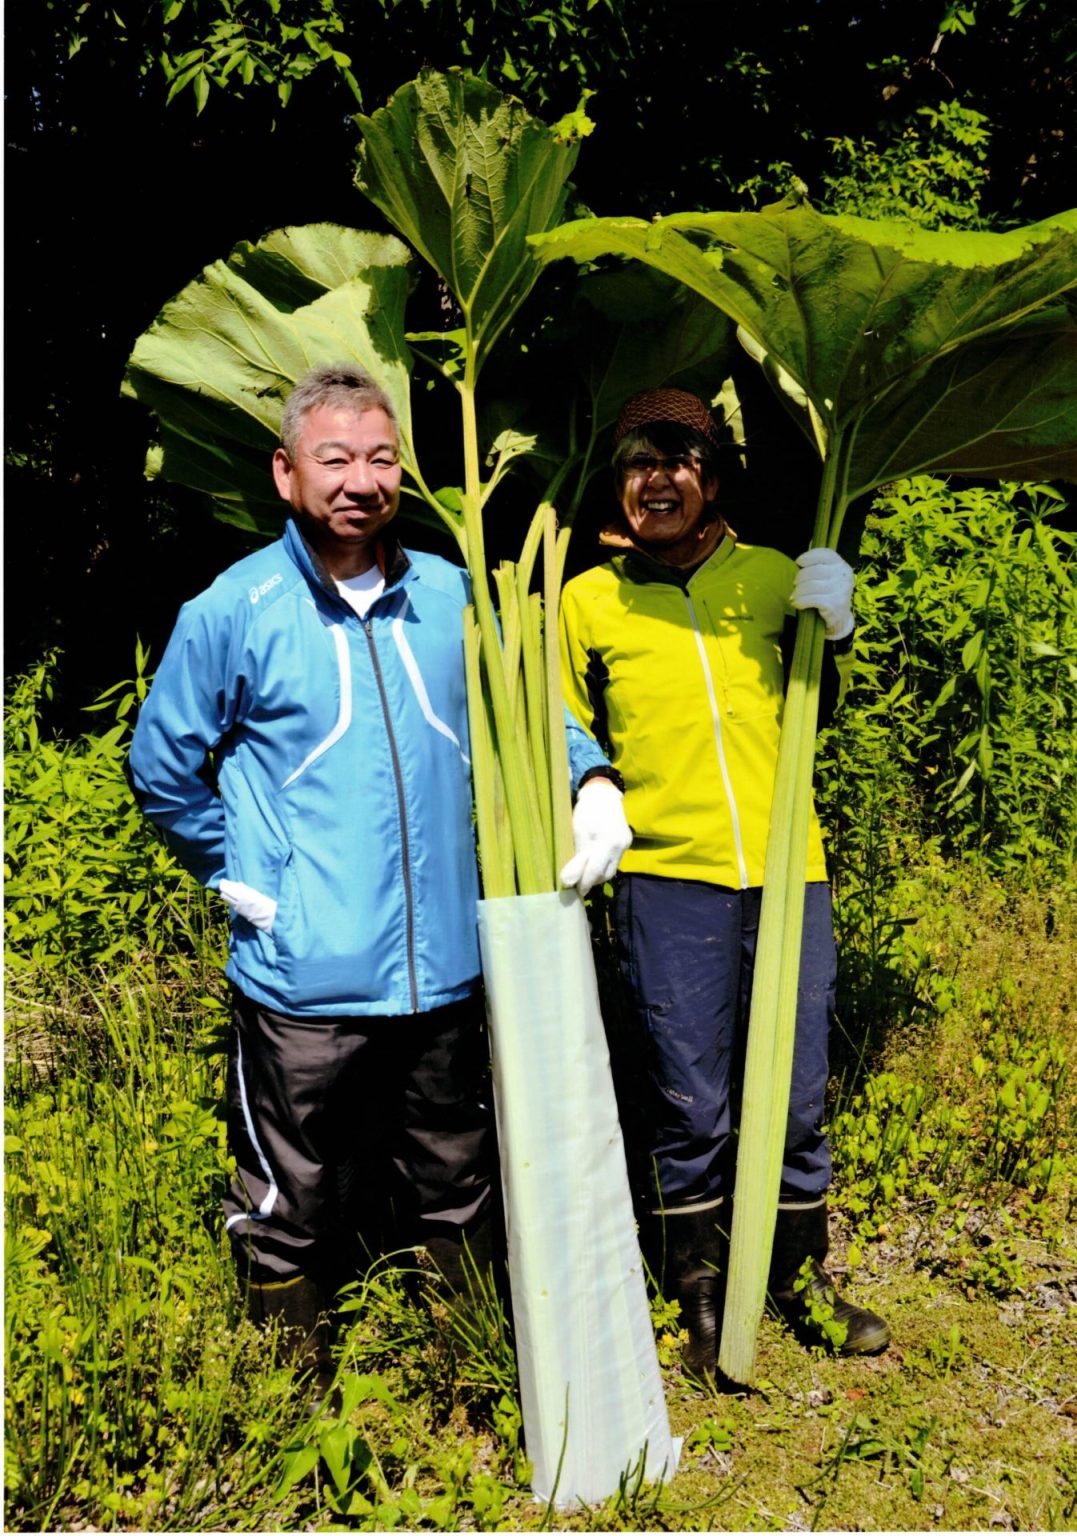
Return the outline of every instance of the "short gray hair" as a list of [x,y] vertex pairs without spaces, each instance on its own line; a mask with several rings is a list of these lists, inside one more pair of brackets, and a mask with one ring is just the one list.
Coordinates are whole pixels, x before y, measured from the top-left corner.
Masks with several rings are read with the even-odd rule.
[[382,409],[399,435],[399,427],[395,411],[387,394],[364,369],[349,361],[315,366],[299,380],[286,402],[280,426],[281,444],[289,459],[294,462],[297,454],[303,419],[312,410],[325,406],[353,410],[357,415],[373,409]]

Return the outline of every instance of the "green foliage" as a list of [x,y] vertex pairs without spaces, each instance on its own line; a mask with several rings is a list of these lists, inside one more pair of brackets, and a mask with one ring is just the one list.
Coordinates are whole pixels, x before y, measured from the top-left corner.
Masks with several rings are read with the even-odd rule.
[[[521,105],[469,74],[423,72],[370,118],[359,118],[362,139],[356,182],[434,269],[459,309],[462,324],[454,333],[418,333],[413,340],[432,342],[447,353],[444,370],[459,390],[463,479],[458,512],[443,499],[441,515],[458,537],[472,579],[473,607],[465,622],[466,672],[480,863],[486,897],[557,889],[557,871],[571,854],[570,801],[563,707],[559,692],[556,629],[554,624],[560,581],[555,509],[544,503],[534,517],[518,566],[503,565],[499,572],[500,628],[490,599],[482,512],[507,460],[526,446],[518,429],[498,438],[491,477],[483,485],[475,385],[491,348],[529,294],[541,270],[528,240],[556,223],[563,211],[583,120],[579,113],[552,128],[528,115]],[[543,543],[542,608],[530,600],[529,589],[540,537]]]
[[612,255],[634,257],[687,284],[728,314],[829,469],[814,542],[836,541],[847,502],[896,477],[929,468],[990,475],[1077,476],[1077,394],[1073,372],[1073,303],[1077,214],[1064,214],[1025,229],[993,234],[927,231],[907,224],[819,214],[796,196],[756,213],[680,213],[649,223],[633,218],[595,218],[573,221],[534,241],[544,262],[568,256],[581,263]]
[[[845,1464],[859,1462],[880,1462],[880,1478],[887,1473],[907,1481],[912,1497],[918,1501],[923,1499],[925,1484],[924,1455],[929,1442],[937,1427],[937,1420],[932,1416],[916,1415],[904,1426],[900,1435],[888,1434],[872,1416],[857,1412],[841,1434],[840,1442],[822,1458],[819,1481],[836,1481]],[[816,1511],[816,1518],[822,1513],[822,1505]]]
[[498,335],[528,295],[541,270],[527,238],[556,225],[563,211],[585,117],[549,126],[530,116],[520,104],[467,73],[425,73],[397,90],[386,107],[358,121],[362,135],[356,183],[447,284],[462,313],[465,335],[459,338],[467,380],[474,383]]
[[[1027,994],[1022,997],[1007,968],[993,986],[963,987],[929,970],[917,984],[942,998],[947,1011],[962,1014],[962,1040],[975,1042],[971,1056],[928,1081],[891,1070],[872,1075],[835,1113],[828,1129],[834,1156],[835,1202],[861,1241],[889,1234],[900,1212],[911,1208],[921,1212],[915,1242],[915,1261],[934,1273],[949,1273],[971,1297],[980,1292],[1003,1298],[1025,1287],[1027,1247],[1023,1237],[1056,1189],[1074,1174],[1066,1130],[1072,1122],[1072,1098],[1066,1079],[1066,1052],[1061,1038],[1045,1027]],[[944,926],[953,922],[957,910],[943,906],[930,919]],[[1033,1224],[1044,1233],[1062,1233],[1044,1213]],[[850,1251],[850,1265],[862,1261],[860,1241]],[[1020,1226],[1013,1211],[1021,1209],[1027,1218]]]
[[555,612],[560,572],[553,507],[540,507],[518,569],[503,568],[498,577],[503,613],[500,633],[490,598],[484,550],[483,509],[510,462],[534,446],[517,422],[498,434],[490,448],[491,474],[483,483],[475,387],[491,348],[529,294],[541,270],[527,239],[560,219],[585,117],[578,111],[551,128],[474,75],[426,71],[398,90],[385,108],[358,120],[362,135],[357,182],[436,272],[461,314],[457,331],[415,334],[460,393],[463,488],[426,489],[411,447],[408,391],[411,353],[403,328],[407,251],[395,240],[325,226],[276,233],[257,246],[241,246],[168,305],[134,349],[124,387],[158,412],[164,439],[163,472],[215,493],[231,520],[264,528],[267,483],[256,464],[272,440],[289,387],[313,361],[355,356],[395,398],[402,430],[402,457],[426,505],[454,535],[473,575],[475,627],[468,631],[468,677],[479,844],[486,893],[531,892],[553,889],[572,844],[562,704],[556,694],[556,631],[542,628],[528,593],[540,533],[548,543],[542,572],[548,612]]
[[[560,376],[560,390],[521,392],[518,408],[540,433],[534,450],[548,476],[543,498],[556,504],[561,525],[572,525],[588,482],[607,470],[609,433],[625,401],[642,387],[673,385],[695,390],[710,400],[729,371],[732,354],[736,351],[732,326],[717,309],[689,289],[637,264],[613,271],[587,274],[552,301],[553,315],[527,343],[528,362],[536,377]],[[736,442],[744,435],[733,405],[726,413],[728,436]],[[587,348],[577,346],[581,332],[587,335]],[[572,401],[566,420],[565,399]]]
[[[632,51],[632,39],[625,23],[624,6],[616,0],[557,0],[540,6],[521,0],[422,0],[423,9],[438,28],[447,28],[458,39],[462,60],[479,74],[534,103],[537,108],[546,108],[554,97],[574,88],[579,91],[596,89],[595,63],[600,57],[612,68],[618,60],[627,61]],[[380,0],[388,17],[407,10],[409,0]]]
[[[323,91],[342,83],[342,110],[362,104],[363,50],[355,45],[358,37],[393,27],[396,35],[427,30],[452,34],[458,45],[461,60],[509,89],[524,93],[540,107],[548,102],[552,87],[574,79],[581,90],[588,85],[598,53],[628,55],[630,44],[615,0],[564,0],[538,9],[522,0],[476,5],[468,0],[423,1],[420,12],[425,28],[407,13],[417,9],[403,0],[377,0],[363,8],[333,0],[163,0],[163,45],[156,59],[144,61],[147,71],[157,63],[168,85],[166,101],[188,101],[200,116],[215,90],[244,98],[270,89],[282,108],[288,105],[295,87],[315,78]],[[71,57],[86,43],[88,33],[75,22],[66,42]],[[127,30],[122,8],[114,14],[120,34]]]
[[793,1290],[799,1297],[802,1304],[804,1320],[814,1337],[821,1338],[824,1342],[816,1347],[820,1349],[829,1348],[839,1352],[844,1344],[848,1333],[848,1325],[836,1319],[834,1303],[813,1284],[815,1278],[811,1258],[804,1261],[793,1284]]
[[110,688],[95,707],[107,710],[114,722],[101,734],[88,733],[73,742],[41,736],[39,711],[50,694],[58,656],[53,652],[15,683],[9,694],[5,715],[6,881],[5,926],[8,962],[14,975],[29,981],[51,972],[57,978],[81,975],[94,966],[120,965],[146,952],[161,954],[188,948],[208,920],[208,900],[183,874],[138,811],[123,772],[135,706],[147,692],[146,654],[138,647],[135,679]]
[[[998,871],[1026,871],[1029,878],[1065,878],[1073,866],[1077,820],[1077,604],[1075,536],[1053,525],[1065,502],[1050,486],[957,487],[922,476],[895,485],[877,500],[862,542],[857,591],[856,670],[844,706],[821,740],[819,804],[830,829],[845,901],[855,899],[871,912],[882,880],[914,846],[929,844],[948,856],[974,853]],[[873,919],[893,937],[895,912]],[[878,932],[874,953],[887,943],[886,932]],[[890,850],[877,868],[880,846]]]
[[950,1377],[956,1370],[965,1368],[971,1361],[971,1351],[963,1338],[957,1324],[953,1324],[947,1332],[939,1334],[929,1343],[928,1356],[932,1370],[937,1376]]
[[[497,1529],[510,1488],[478,1465],[476,1442],[463,1440],[439,1449],[433,1440],[417,1444],[412,1412],[393,1395],[382,1377],[347,1375],[344,1381],[340,1411],[332,1420],[316,1420],[285,1449],[279,1493],[285,1496],[319,1469],[318,1503],[327,1515],[348,1518],[350,1526],[365,1530],[424,1527],[454,1531],[464,1525],[481,1530]],[[389,1422],[376,1437],[380,1450],[354,1422],[366,1404],[378,1405]],[[423,1460],[440,1484],[437,1492],[421,1492],[415,1483]]]
[[[216,1210],[228,1163],[221,1120],[223,1003],[216,927],[191,932],[191,957],[129,945],[102,970],[90,959],[56,1006],[51,971],[23,970],[8,1003],[5,1425],[8,1528],[269,1529],[532,1529],[555,1519],[533,1503],[504,1318],[480,1296],[459,1315],[424,1297],[417,1275],[379,1264],[347,1292],[339,1351],[340,1413],[311,1420],[288,1372],[268,1364],[267,1341],[244,1320]],[[1059,1462],[1061,1419],[1041,1402],[1065,1397],[1070,1370],[1044,1298],[1065,1297],[1074,1258],[1066,1189],[1073,1177],[1072,1010],[1066,1002],[1075,914],[1061,892],[1034,898],[975,878],[931,860],[902,870],[906,922],[894,953],[917,1031],[894,1032],[891,1064],[873,1074],[832,1120],[836,1211],[860,1237],[847,1256],[883,1283],[901,1350],[867,1363],[813,1360],[809,1401],[793,1412],[804,1359],[776,1328],[764,1336],[766,1381],[752,1397],[703,1395],[677,1370],[677,1309],[656,1301],[652,1317],[666,1344],[667,1381],[689,1451],[671,1488],[646,1488],[632,1469],[606,1505],[566,1520],[596,1529],[712,1529],[726,1523],[767,1525],[774,1508],[806,1511],[805,1521],[865,1524],[885,1495],[885,1522],[916,1529],[916,1508],[942,1504],[953,1527],[986,1528],[990,1511],[974,1488],[992,1486],[992,1416],[1019,1408],[1031,1454],[1003,1497],[1021,1526],[1058,1529],[1074,1497],[1069,1483],[1037,1493],[1036,1467]],[[111,690],[100,734],[135,707],[135,681]],[[969,1483],[947,1474],[959,1445]],[[25,715],[16,750],[35,750]],[[1028,1307],[1027,1331],[1012,1323]],[[919,1038],[914,1061],[900,1054]]]
[[229,1263],[208,1236],[207,1223],[224,1162],[223,1133],[216,1109],[223,1086],[219,1065],[205,1050],[205,1035],[186,1028],[164,986],[137,993],[98,995],[105,1034],[105,1059],[95,1064],[83,1029],[67,1044],[65,1072],[52,1080],[18,1057],[8,1077],[5,1115],[6,1219],[5,1441],[8,1519],[23,1528],[48,1529],[64,1523],[63,1510],[100,1499],[98,1519],[153,1528],[164,1518],[186,1527],[227,1498],[230,1471],[253,1450],[254,1433],[230,1419],[232,1383],[246,1381],[271,1419],[281,1412],[269,1386],[252,1383],[249,1338],[235,1331],[235,1304]]
[[735,1424],[733,1420],[727,1417],[719,1419],[708,1417],[699,1422],[685,1440],[685,1449],[690,1452],[703,1453],[713,1452],[726,1453],[733,1449]]
[[681,1346],[688,1341],[688,1331],[680,1325],[681,1305],[676,1299],[667,1300],[656,1288],[651,1291],[650,1304],[651,1321],[656,1337],[656,1346],[660,1364],[667,1366],[679,1358]]
[[256,244],[241,242],[225,260],[214,262],[166,306],[136,344],[124,375],[123,392],[153,409],[161,426],[161,445],[150,452],[147,470],[212,495],[222,519],[263,534],[279,533],[283,513],[269,473],[269,461],[278,443],[284,402],[299,378],[314,364],[353,360],[373,374],[392,400],[400,427],[402,463],[433,505],[418,475],[411,438],[410,381],[412,358],[403,333],[404,306],[412,281],[408,252],[395,238],[327,225],[275,231]]
[[[894,476],[929,467],[967,472],[1077,474],[1076,213],[1003,235],[924,231],[915,226],[819,215],[796,195],[759,213],[688,213],[655,220],[589,217],[532,239],[545,262],[569,255],[579,264],[610,256],[634,257],[692,288],[728,315],[777,394],[813,442],[823,463],[811,545],[836,547],[850,503]],[[729,1279],[719,1365],[733,1380],[751,1382],[778,1191],[792,1061],[806,853],[823,640],[818,614],[801,614],[789,677],[772,807],[745,1070]]]
[[1000,1211],[990,1227],[982,1225],[970,1231],[967,1211],[959,1211],[953,1223],[943,1236],[948,1248],[945,1261],[963,1280],[966,1292],[971,1297],[979,1289],[1000,1299],[1025,1289],[1028,1278],[1014,1235],[1014,1221],[1006,1211]]
[[906,219],[925,228],[984,228],[980,205],[987,182],[991,127],[984,114],[954,99],[920,107],[887,142],[837,137],[830,139],[834,168],[824,179],[819,200],[827,212],[855,214],[877,219]]
[[167,103],[185,93],[201,115],[213,88],[242,93],[253,86],[274,87],[281,107],[287,105],[294,85],[316,73],[334,75],[347,85],[357,105],[361,100],[360,89],[351,68],[352,58],[335,44],[342,41],[347,25],[336,0],[217,0],[162,0],[167,41],[158,61],[168,82]]
[[1034,1197],[1045,1196],[1061,1166],[1058,1106],[1065,1063],[1062,1042],[1027,1025],[1017,1034],[996,1023],[985,1037],[992,1061],[977,1054],[970,1063],[973,1081],[966,1083],[967,1097],[957,1102],[920,1082],[910,1083],[891,1071],[871,1076],[832,1119],[830,1130],[835,1149],[835,1177],[843,1210],[853,1217],[860,1234],[873,1237],[902,1203],[935,1203],[978,1185],[987,1199],[999,1184],[1026,1190]]

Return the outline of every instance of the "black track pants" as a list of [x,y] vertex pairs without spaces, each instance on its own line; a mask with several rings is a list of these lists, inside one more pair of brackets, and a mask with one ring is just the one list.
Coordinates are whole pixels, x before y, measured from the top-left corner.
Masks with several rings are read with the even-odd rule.
[[298,1019],[270,1011],[235,992],[228,1078],[227,1139],[238,1168],[224,1202],[226,1224],[241,1277],[257,1283],[279,1282],[301,1273],[336,1278],[353,1240],[341,1191],[348,1178],[358,1181],[367,1199],[391,1201],[396,1242],[407,1245],[469,1229],[487,1212],[496,1153],[489,1089],[489,1065],[481,999],[474,997],[428,1013],[408,1016]]

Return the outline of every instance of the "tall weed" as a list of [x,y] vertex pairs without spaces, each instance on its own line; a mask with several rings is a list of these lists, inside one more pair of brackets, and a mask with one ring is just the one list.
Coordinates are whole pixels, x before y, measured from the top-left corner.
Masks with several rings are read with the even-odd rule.
[[823,799],[843,869],[860,860],[863,823],[873,821],[873,802],[898,768],[910,780],[906,792],[888,794],[891,833],[905,829],[950,855],[980,854],[993,872],[1029,871],[1067,879],[1073,867],[1077,834],[1077,536],[1051,526],[1063,499],[1048,486],[955,487],[927,476],[899,482],[879,498],[864,535],[856,597],[858,671],[846,705],[823,741]]
[[[39,1064],[17,1056],[9,1066],[5,1120],[6,1181],[5,1458],[8,1528],[47,1529],[63,1525],[79,1508],[112,1525],[155,1529],[213,1527],[255,1462],[264,1482],[264,1454],[258,1444],[265,1420],[280,1421],[276,1437],[285,1438],[296,1412],[279,1380],[266,1375],[264,1346],[240,1319],[240,1299],[217,1231],[216,1208],[226,1163],[219,1112],[223,1069],[213,1050],[211,1014],[204,1034],[165,1040],[154,1021],[170,1018],[170,997],[147,970],[141,988],[101,996],[102,1036],[109,1043],[104,1069],[70,1052],[61,1073],[42,1075]],[[271,1505],[254,1500],[249,1525],[256,1528],[271,1516]]]
[[146,653],[138,646],[135,678],[112,688],[91,709],[108,712],[108,727],[72,741],[43,737],[39,722],[41,703],[50,696],[59,656],[54,650],[12,686],[5,709],[5,932],[8,970],[17,983],[29,979],[36,991],[50,974],[57,986],[94,968],[117,967],[148,954],[192,953],[211,919],[209,898],[185,876],[138,810],[124,772],[136,706],[147,693]]

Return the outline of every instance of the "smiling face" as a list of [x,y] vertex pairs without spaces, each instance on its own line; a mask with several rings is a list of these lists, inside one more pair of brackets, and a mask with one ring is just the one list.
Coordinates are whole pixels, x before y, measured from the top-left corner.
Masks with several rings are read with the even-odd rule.
[[699,544],[699,528],[705,509],[717,493],[718,483],[716,475],[703,473],[698,456],[672,450],[662,453],[640,449],[622,460],[620,500],[622,509],[631,531],[639,541],[647,545],[656,557],[672,565],[689,561]]
[[392,421],[380,407],[357,412],[347,407],[321,405],[305,413],[293,460],[282,447],[273,458],[273,475],[279,493],[297,513],[304,532],[332,576],[342,579],[363,573],[375,563],[374,541],[398,510],[400,491],[399,441]]

